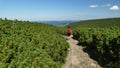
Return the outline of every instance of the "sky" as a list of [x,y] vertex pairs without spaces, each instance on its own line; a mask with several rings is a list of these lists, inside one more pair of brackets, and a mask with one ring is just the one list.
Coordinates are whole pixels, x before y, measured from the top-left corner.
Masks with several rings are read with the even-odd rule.
[[0,18],[5,18],[6,16],[6,18],[14,20],[14,19],[23,20],[37,21],[44,20],[83,20],[94,19],[105,18],[109,18],[120,17],[120,0],[0,0]]

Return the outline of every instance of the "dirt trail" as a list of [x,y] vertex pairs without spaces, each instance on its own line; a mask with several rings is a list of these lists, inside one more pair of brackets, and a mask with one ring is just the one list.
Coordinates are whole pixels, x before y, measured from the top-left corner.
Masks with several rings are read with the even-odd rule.
[[[61,67],[64,68],[101,68],[97,63],[97,62],[92,59],[91,59],[87,53],[83,51],[83,47],[81,46],[79,46],[77,45],[78,41],[73,39],[70,37],[68,38],[70,39],[66,41],[70,44],[69,52],[66,58],[66,63]],[[66,36],[66,38],[67,38],[67,37]]]

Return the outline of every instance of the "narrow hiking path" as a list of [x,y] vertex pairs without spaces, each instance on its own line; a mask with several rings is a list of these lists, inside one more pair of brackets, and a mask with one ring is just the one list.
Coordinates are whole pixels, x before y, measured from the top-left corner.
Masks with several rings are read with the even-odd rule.
[[[69,52],[66,58],[66,63],[61,67],[64,68],[101,68],[97,63],[97,62],[90,58],[88,54],[87,53],[83,51],[83,47],[81,46],[79,46],[77,45],[78,41],[73,39],[71,38],[73,37],[69,37],[69,40],[66,41],[70,44]],[[65,38],[67,38],[66,36]]]

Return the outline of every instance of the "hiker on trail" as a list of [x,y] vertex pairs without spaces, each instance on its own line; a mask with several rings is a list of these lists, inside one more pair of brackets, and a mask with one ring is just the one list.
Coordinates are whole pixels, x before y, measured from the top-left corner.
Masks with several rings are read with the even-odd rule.
[[67,36],[71,36],[72,32],[71,28],[72,27],[68,26],[67,31]]

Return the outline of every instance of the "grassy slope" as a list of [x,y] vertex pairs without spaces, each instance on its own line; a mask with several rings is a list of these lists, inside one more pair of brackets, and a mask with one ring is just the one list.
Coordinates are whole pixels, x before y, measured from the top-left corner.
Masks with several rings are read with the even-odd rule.
[[77,26],[82,27],[109,27],[115,25],[119,27],[120,27],[120,18],[110,18],[106,19],[102,19],[90,20],[82,21],[74,22],[68,25],[69,26],[70,26],[74,28],[75,27],[79,27]]
[[57,27],[52,26],[45,24],[38,23],[32,22],[20,21],[4,20],[0,19],[0,68],[34,68],[40,68],[38,67],[45,68],[53,68],[55,64],[58,67],[56,68],[61,68],[61,64],[64,63],[66,55],[67,55],[67,48],[69,47],[67,42],[60,36],[59,32],[56,32],[57,28]]

